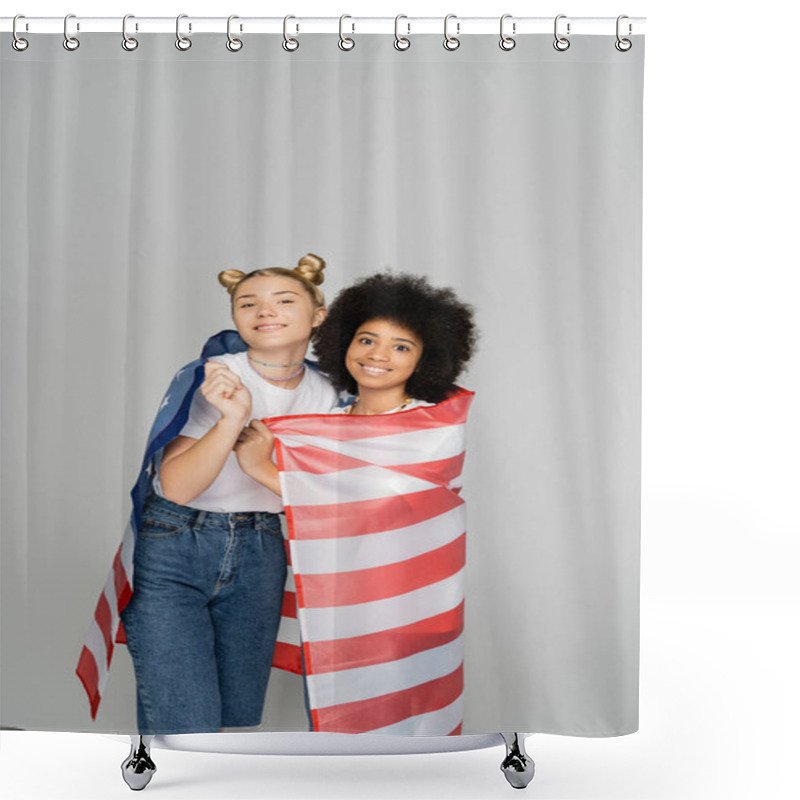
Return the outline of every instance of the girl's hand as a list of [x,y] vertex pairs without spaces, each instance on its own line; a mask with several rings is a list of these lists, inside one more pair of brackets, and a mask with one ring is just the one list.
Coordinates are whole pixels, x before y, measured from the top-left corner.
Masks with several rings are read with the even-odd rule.
[[274,436],[268,427],[260,420],[254,418],[249,425],[243,428],[236,443],[233,448],[242,471],[262,483],[265,471],[271,471],[275,468],[271,458],[274,447]]
[[203,396],[210,405],[220,412],[223,418],[243,425],[249,417],[251,412],[252,399],[249,391],[244,385],[239,377],[225,365],[219,362],[209,361],[205,365],[205,379],[199,388]]

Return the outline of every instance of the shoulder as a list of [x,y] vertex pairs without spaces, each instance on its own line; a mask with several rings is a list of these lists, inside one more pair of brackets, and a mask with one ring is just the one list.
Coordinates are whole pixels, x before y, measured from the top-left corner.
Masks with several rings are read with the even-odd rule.
[[329,388],[333,391],[332,385],[330,381],[320,370],[316,362],[306,359],[304,363],[307,369],[306,370],[305,380],[311,385],[317,387]]
[[247,367],[247,352],[238,352],[236,353],[226,353],[214,356],[208,360],[213,362],[222,363],[242,378]]

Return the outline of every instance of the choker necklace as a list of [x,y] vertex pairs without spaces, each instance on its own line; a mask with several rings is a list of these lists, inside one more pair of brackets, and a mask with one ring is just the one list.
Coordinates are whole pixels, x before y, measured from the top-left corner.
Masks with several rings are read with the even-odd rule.
[[300,365],[304,363],[303,361],[297,362],[292,362],[288,364],[283,364],[279,365],[275,364],[270,364],[265,362],[261,362],[253,358],[248,352],[247,356],[249,360],[258,365],[266,367],[279,368],[286,368],[292,366],[296,366]]
[[298,369],[289,375],[284,377],[276,377],[266,376],[253,366],[253,370],[264,380],[275,382],[283,382],[291,380],[302,374],[305,368],[304,362],[299,362],[300,365]]

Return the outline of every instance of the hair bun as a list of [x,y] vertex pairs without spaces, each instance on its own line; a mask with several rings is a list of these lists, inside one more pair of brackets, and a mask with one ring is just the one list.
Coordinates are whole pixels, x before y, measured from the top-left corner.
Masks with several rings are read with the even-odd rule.
[[324,280],[323,271],[326,265],[325,260],[314,254],[310,253],[299,259],[297,267],[293,270],[302,277],[315,286],[322,284]]
[[233,290],[241,281],[245,277],[246,273],[241,270],[233,269],[227,269],[220,272],[217,277],[220,284],[231,293]]

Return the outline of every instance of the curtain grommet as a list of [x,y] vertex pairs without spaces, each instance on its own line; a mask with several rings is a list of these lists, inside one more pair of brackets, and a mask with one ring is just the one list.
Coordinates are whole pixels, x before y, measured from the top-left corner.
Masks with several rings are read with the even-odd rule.
[[[192,40],[186,36],[182,36],[180,29],[180,23],[182,19],[188,18],[188,14],[179,14],[176,20],[176,38],[175,45],[178,50],[184,52],[190,49],[192,45]],[[189,30],[191,33],[191,23],[189,26]]]
[[[80,42],[78,38],[69,35],[68,28],[68,23],[70,19],[76,18],[76,14],[66,14],[64,21],[64,37],[63,46],[66,51],[74,52],[80,46]],[[80,30],[78,25],[76,23],[76,30]]]
[[[233,53],[239,52],[243,47],[243,43],[242,39],[237,38],[232,35],[231,28],[231,24],[234,19],[239,19],[239,15],[232,15],[228,17],[227,26],[227,35],[226,48]],[[241,25],[240,30],[241,32]]]
[[448,31],[449,19],[457,19],[457,15],[453,14],[447,14],[444,20],[444,36],[443,47],[450,52],[457,50],[460,46],[460,40],[458,36],[460,33],[460,22],[457,21],[456,26],[456,36],[451,36]]
[[[296,19],[296,17],[292,15],[288,15],[284,17],[283,28],[283,39],[282,46],[285,51],[290,52],[296,51],[299,47],[299,40],[288,35],[288,22],[292,19]],[[299,26],[297,26],[297,30],[299,33]]]
[[138,48],[139,42],[137,38],[129,36],[127,32],[127,21],[134,18],[133,14],[128,14],[123,17],[122,26],[122,40],[121,44],[122,48],[128,52],[132,52]]
[[559,21],[562,19],[567,19],[567,15],[563,14],[560,14],[555,17],[554,24],[554,40],[553,45],[556,50],[560,52],[564,52],[569,49],[571,42],[567,37],[569,36],[571,29],[571,24],[567,21],[566,30],[566,36],[559,35]]
[[[342,51],[349,52],[355,47],[355,40],[351,37],[344,36],[343,25],[345,19],[352,19],[352,16],[348,14],[343,14],[339,20],[339,39],[338,46]],[[356,24],[352,23],[352,28],[351,33],[354,33]]]
[[516,41],[513,35],[516,34],[516,24],[512,22],[512,35],[507,35],[504,30],[505,19],[512,19],[512,14],[503,14],[500,20],[500,35],[499,48],[507,52],[513,50],[516,45]]
[[[626,15],[619,15],[616,21],[616,37],[615,48],[620,52],[628,52],[632,47],[632,42],[629,38],[622,37],[620,32],[621,28],[621,20],[630,18]],[[628,35],[632,34],[632,26],[629,22],[628,27]]]
[[409,49],[411,45],[411,40],[407,38],[410,33],[410,23],[407,23],[407,37],[401,37],[399,33],[399,21],[402,19],[407,19],[406,15],[402,14],[395,17],[395,35],[394,46],[396,50],[403,52]]
[[19,36],[17,29],[17,21],[26,17],[20,14],[13,17],[12,30],[12,46],[15,51],[22,52],[28,48],[29,44],[28,40]]

